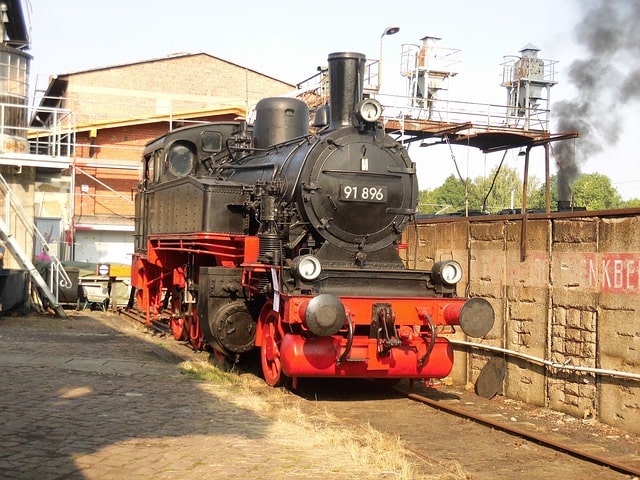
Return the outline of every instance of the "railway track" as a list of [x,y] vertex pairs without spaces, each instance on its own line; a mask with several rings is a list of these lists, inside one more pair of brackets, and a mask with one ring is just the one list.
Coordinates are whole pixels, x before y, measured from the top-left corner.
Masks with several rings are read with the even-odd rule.
[[[146,326],[146,317],[144,313],[139,310],[134,308],[135,309],[119,309],[118,312],[119,315],[130,320],[140,323]],[[170,334],[170,331],[167,326],[160,322],[152,320],[152,328],[157,331],[161,333]]]
[[[629,435],[605,426],[596,427],[564,415],[547,411],[542,415],[531,414],[535,408],[507,400],[489,401],[467,392],[450,389],[412,388],[405,382],[392,389],[367,381],[350,381],[342,379],[315,379],[300,382],[300,387],[293,393],[306,400],[306,408],[326,410],[346,422],[367,423],[381,432],[398,437],[420,460],[431,463],[457,463],[472,479],[511,480],[537,478],[592,478],[618,480],[640,477],[640,437]],[[144,324],[146,319],[137,310],[122,310],[120,316]],[[152,322],[153,327],[161,333],[172,335],[161,322]]]
[[537,415],[533,412],[540,410],[505,399],[487,401],[471,393],[447,388],[439,390],[415,388],[422,393],[416,393],[403,383],[400,387],[384,392],[374,384],[351,382],[345,384],[344,380],[301,382],[301,395],[311,401],[314,407],[331,412],[345,421],[371,425],[377,430],[400,439],[417,457],[430,464],[458,465],[465,475],[451,478],[522,480],[534,478],[556,479],[577,478],[608,480],[636,479],[640,474],[640,438],[631,436],[627,439],[623,432],[588,424],[564,415],[544,410],[545,415]]
[[628,465],[611,458],[582,450],[566,442],[561,442],[535,432],[512,426],[506,423],[488,418],[463,409],[445,405],[422,395],[402,391],[409,399],[429,406],[459,417],[468,419],[479,424],[511,434],[525,440],[531,441],[543,446],[565,453],[579,459],[601,466],[605,467],[620,473],[630,475],[636,477],[640,477],[640,463],[638,466]]

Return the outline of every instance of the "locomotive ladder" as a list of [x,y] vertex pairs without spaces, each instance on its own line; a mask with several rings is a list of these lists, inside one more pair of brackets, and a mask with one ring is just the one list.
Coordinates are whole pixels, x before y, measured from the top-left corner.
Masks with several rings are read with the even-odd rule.
[[38,234],[43,246],[48,247],[46,240],[33,222],[28,219],[21,205],[14,197],[11,190],[4,177],[0,174],[0,188],[5,197],[5,211],[4,218],[0,218],[0,238],[5,244],[6,249],[10,251],[22,269],[28,272],[32,281],[46,298],[50,307],[54,310],[59,317],[66,318],[64,310],[59,303],[58,295],[59,287],[70,287],[72,283],[68,275],[57,257],[50,252],[51,266],[51,276],[49,284],[45,281],[21,246],[12,232],[9,222],[12,213],[21,223],[22,228],[33,236]]

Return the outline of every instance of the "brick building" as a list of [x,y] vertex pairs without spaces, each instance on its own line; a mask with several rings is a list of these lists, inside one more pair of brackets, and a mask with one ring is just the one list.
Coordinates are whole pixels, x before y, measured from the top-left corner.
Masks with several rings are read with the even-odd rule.
[[69,111],[73,118],[74,136],[69,148],[70,165],[58,183],[51,182],[47,188],[52,195],[43,195],[40,205],[35,199],[36,225],[61,242],[58,254],[63,259],[90,262],[128,263],[133,249],[134,194],[138,180],[138,170],[143,146],[159,135],[190,122],[229,120],[245,116],[247,110],[261,98],[279,95],[293,90],[294,86],[205,53],[175,55],[129,64],[93,69],[52,77],[40,102],[40,112],[32,120],[32,127],[41,128],[55,123],[53,111]]

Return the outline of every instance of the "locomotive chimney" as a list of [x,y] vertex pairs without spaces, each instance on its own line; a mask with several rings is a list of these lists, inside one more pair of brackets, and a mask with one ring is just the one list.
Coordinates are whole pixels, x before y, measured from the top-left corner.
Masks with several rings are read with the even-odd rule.
[[334,129],[343,126],[349,126],[353,124],[352,120],[357,104],[362,98],[363,93],[364,73],[366,58],[363,54],[351,52],[330,53],[328,59],[330,98],[330,129]]

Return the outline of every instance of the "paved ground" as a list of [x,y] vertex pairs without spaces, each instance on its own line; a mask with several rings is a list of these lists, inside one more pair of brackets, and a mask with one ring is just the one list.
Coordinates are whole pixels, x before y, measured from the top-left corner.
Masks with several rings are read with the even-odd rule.
[[229,395],[228,388],[212,382],[195,381],[180,373],[179,361],[170,347],[164,348],[162,339],[154,338],[117,317],[103,314],[93,317],[83,313],[70,312],[70,318],[44,317],[7,317],[0,320],[0,479],[146,479],[353,478],[394,478],[379,472],[364,474],[355,466],[353,471],[326,472],[324,459],[334,452],[322,452],[321,438],[314,440],[315,432],[300,424],[299,436],[287,431],[292,424],[257,413],[254,405],[248,408],[241,399]]
[[[112,314],[71,311],[67,320],[51,316],[7,317],[0,320],[0,479],[76,480],[141,479],[341,479],[394,479],[473,478],[464,473],[456,474],[412,457],[410,461],[394,452],[380,463],[368,463],[367,457],[381,456],[379,451],[369,452],[360,440],[368,436],[380,441],[368,430],[355,441],[340,420],[332,423],[332,417],[309,417],[310,411],[336,411],[337,406],[328,407],[317,399],[301,406],[299,396],[263,387],[261,380],[249,375],[237,377],[253,383],[236,385],[193,379],[184,374],[184,360],[206,360],[205,354],[198,354]],[[570,436],[582,437],[598,451],[627,450],[632,459],[640,458],[640,438],[575,422],[567,431]],[[524,416],[527,410],[507,401],[482,402],[478,396],[466,403],[462,392],[460,401],[508,418]],[[545,431],[568,429],[533,407],[526,418]],[[350,407],[347,401],[343,406],[367,414],[367,402]],[[372,415],[379,415],[379,406],[372,405]]]

